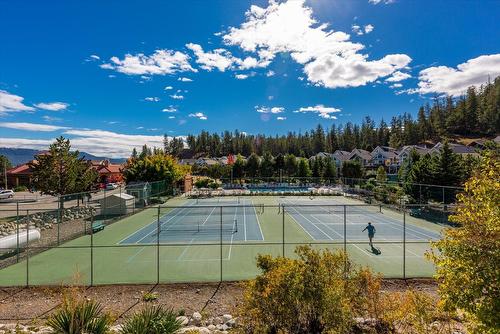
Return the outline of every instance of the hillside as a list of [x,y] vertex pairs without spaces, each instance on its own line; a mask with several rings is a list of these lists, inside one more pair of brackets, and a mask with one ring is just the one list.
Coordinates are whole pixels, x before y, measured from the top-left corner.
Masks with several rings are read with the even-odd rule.
[[[31,149],[19,148],[0,148],[0,155],[3,155],[7,157],[13,166],[15,166],[29,161],[33,159],[35,155],[43,151]],[[79,156],[87,159],[96,160],[102,160],[107,159],[111,161],[109,162],[116,163],[123,163],[127,159],[111,159],[104,157],[100,157],[84,152],[80,152]]]

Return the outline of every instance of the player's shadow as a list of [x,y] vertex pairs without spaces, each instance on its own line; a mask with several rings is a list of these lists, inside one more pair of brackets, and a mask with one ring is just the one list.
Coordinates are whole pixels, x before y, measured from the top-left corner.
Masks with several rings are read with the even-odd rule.
[[381,254],[381,250],[380,249],[375,247],[372,244],[371,248],[371,252],[376,255],[380,255]]

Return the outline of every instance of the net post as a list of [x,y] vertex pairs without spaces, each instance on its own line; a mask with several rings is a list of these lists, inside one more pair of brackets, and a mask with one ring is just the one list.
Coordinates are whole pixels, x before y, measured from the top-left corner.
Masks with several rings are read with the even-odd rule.
[[26,230],[27,234],[26,239],[26,287],[29,287],[29,244],[29,227],[30,223],[29,218],[29,210],[27,210],[26,213],[27,220],[26,225]]
[[160,278],[160,232],[160,205],[158,205],[157,214],[157,241],[156,245],[157,251],[156,271],[157,275],[156,284],[159,284]]
[[18,263],[20,258],[19,257],[20,250],[19,245],[19,202],[16,202],[16,235],[17,233],[16,240],[16,263]]
[[445,189],[446,188],[442,187],[442,194],[443,206],[445,203]]
[[223,280],[223,248],[222,235],[223,237],[222,228],[223,221],[222,214],[222,206],[220,206],[220,282],[224,281]]
[[284,208],[284,204],[281,204],[282,223],[282,252],[284,258],[285,256],[285,219]]
[[404,207],[403,210],[403,279],[406,279],[406,211]]
[[379,213],[382,213],[381,207],[382,209],[382,204],[379,204]]
[[94,215],[92,211],[91,211],[90,230],[90,285],[92,288],[93,284],[93,275],[94,277],[93,268],[93,253],[94,249],[93,244],[93,230],[92,226],[94,222]]

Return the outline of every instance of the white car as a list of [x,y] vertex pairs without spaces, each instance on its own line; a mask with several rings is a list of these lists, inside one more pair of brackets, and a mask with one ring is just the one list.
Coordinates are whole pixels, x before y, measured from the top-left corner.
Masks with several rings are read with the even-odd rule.
[[108,183],[106,186],[106,190],[113,190],[118,188],[118,184],[114,183]]
[[14,197],[14,191],[12,190],[0,190],[0,199],[8,199]]

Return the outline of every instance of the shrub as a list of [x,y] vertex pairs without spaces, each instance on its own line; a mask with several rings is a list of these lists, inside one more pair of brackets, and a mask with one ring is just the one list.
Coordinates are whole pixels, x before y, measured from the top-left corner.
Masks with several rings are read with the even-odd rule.
[[16,192],[24,192],[28,190],[29,189],[25,186],[17,186],[12,189]]
[[126,320],[122,327],[121,332],[123,334],[172,334],[179,330],[182,326],[180,321],[177,320],[177,313],[170,309],[165,309],[160,305],[146,305],[143,309],[136,313]]
[[111,319],[109,315],[103,314],[102,307],[99,303],[92,300],[79,300],[72,297],[64,299],[61,307],[53,314],[49,318],[46,323],[49,326],[53,328],[53,333],[64,334],[78,334],[82,333],[93,334],[102,334],[107,333],[111,322]]
[[451,221],[458,224],[459,228],[449,228],[444,230],[444,235],[442,239],[433,243],[434,252],[428,255],[437,266],[436,277],[439,282],[439,292],[445,307],[450,310],[458,309],[463,311],[470,323],[470,330],[474,333],[499,333],[500,323],[500,277],[499,273],[500,249],[500,156],[497,150],[486,151],[476,172],[466,183],[464,193],[458,195],[458,204],[457,213],[449,217]]
[[145,302],[149,302],[156,301],[158,298],[158,294],[154,292],[147,292],[143,294],[142,299]]
[[251,333],[320,333],[324,332],[339,333],[349,333],[355,326],[354,317],[367,314],[378,315],[378,294],[380,286],[380,278],[367,269],[354,266],[343,252],[333,252],[329,250],[317,251],[308,246],[299,246],[296,250],[299,259],[293,259],[280,257],[274,258],[268,255],[259,255],[257,259],[257,265],[263,273],[255,279],[248,283],[242,309],[242,316],[244,331]]

